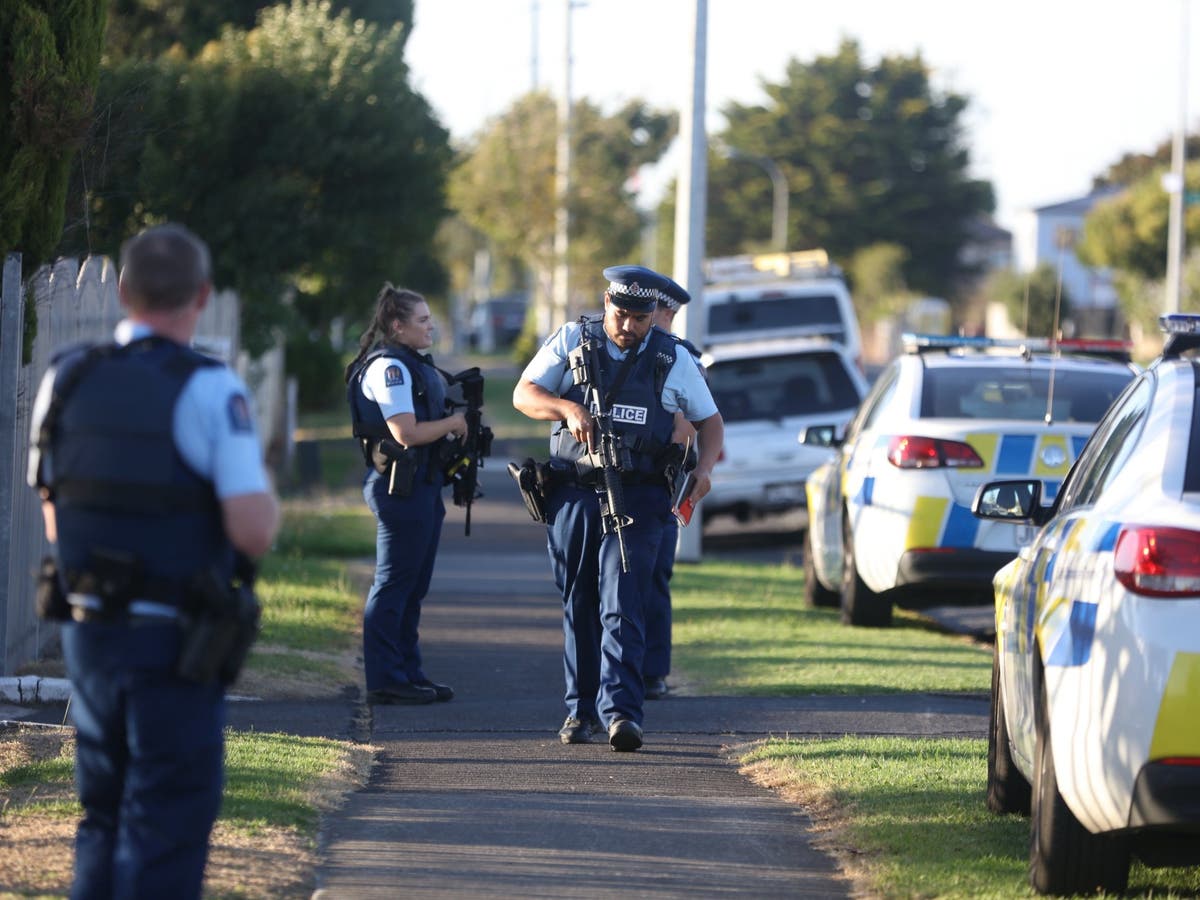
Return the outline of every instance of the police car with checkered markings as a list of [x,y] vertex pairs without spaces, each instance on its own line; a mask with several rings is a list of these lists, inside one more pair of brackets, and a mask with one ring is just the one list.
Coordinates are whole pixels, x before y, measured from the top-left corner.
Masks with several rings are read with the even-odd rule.
[[[848,429],[836,457],[813,472],[806,482],[809,524],[805,537],[806,600],[813,606],[840,606],[844,623],[881,627],[891,623],[893,604],[918,607],[949,603],[991,602],[991,577],[1033,535],[1031,526],[974,518],[970,506],[981,483],[1003,476],[1038,478],[1051,498],[1106,408],[1138,371],[1135,366],[1114,359],[1063,353],[1044,341],[904,335],[905,351],[881,373]],[[805,432],[801,441],[820,440]]]
[[1168,336],[1162,356],[1127,388],[1096,429],[1051,507],[1042,505],[1042,483],[1034,479],[1003,479],[982,486],[972,508],[984,521],[1036,527],[1036,536],[995,577],[996,628],[988,766],[988,806],[997,813],[1032,812],[1030,876],[1033,887],[1043,893],[1121,892],[1126,888],[1131,854],[1151,865],[1200,865],[1200,362],[1189,355],[1200,347],[1200,315],[1173,315],[1161,319]]

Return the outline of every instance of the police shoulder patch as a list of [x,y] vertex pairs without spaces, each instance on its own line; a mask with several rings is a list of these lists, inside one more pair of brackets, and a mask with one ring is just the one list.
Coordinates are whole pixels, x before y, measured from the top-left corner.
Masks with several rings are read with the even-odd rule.
[[403,369],[398,365],[391,365],[386,368],[384,375],[385,379],[385,386],[390,387],[398,386],[404,384],[404,378]]
[[246,397],[238,392],[230,396],[227,407],[231,430],[236,433],[247,433],[253,431],[253,424]]

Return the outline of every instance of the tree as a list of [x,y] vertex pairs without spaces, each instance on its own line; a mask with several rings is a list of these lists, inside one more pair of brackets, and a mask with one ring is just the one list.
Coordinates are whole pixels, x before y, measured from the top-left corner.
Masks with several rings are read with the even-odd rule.
[[865,321],[873,322],[902,312],[915,297],[904,282],[903,269],[908,259],[908,251],[900,245],[892,243],[882,243],[860,249],[853,257],[850,267],[850,275],[855,287],[854,302],[860,317]]
[[[807,64],[793,58],[781,83],[762,82],[768,101],[760,105],[729,104],[723,111],[728,123],[716,142],[745,156],[769,157],[782,169],[789,186],[788,249],[825,248],[834,260],[848,260],[860,249],[878,243],[895,243],[908,251],[904,280],[918,292],[947,296],[963,271],[959,252],[966,238],[964,222],[995,207],[991,185],[968,176],[970,160],[960,120],[969,102],[963,95],[935,92],[930,85],[928,68],[920,56],[886,56],[873,66],[864,63],[858,43],[847,39],[832,56],[822,56]],[[708,255],[724,255],[762,248],[770,235],[773,186],[761,170],[741,159],[714,154],[710,156],[707,232]],[[660,220],[665,230],[673,220],[670,200]]]
[[[188,56],[196,54],[209,42],[220,38],[222,30],[227,26],[246,31],[253,29],[262,11],[277,4],[268,0],[223,0],[219,4],[208,0],[173,0],[167,4],[159,0],[108,0],[109,22],[105,42],[106,53],[112,59],[151,59],[177,46]],[[332,15],[346,11],[352,20],[360,19],[389,27],[398,22],[409,23],[413,22],[413,0],[337,0],[331,3]]]
[[[1129,186],[1151,174],[1166,170],[1171,165],[1173,141],[1167,140],[1158,145],[1152,153],[1148,154],[1130,152],[1125,154],[1104,172],[1093,179],[1093,189]],[[1188,135],[1185,144],[1185,158],[1196,159],[1200,154],[1200,135]]]
[[[486,237],[497,256],[518,258],[535,273],[540,288],[546,292],[554,263],[556,103],[550,95],[533,92],[517,100],[510,109],[487,125],[461,154],[462,161],[451,176],[449,192],[451,204],[469,225]],[[586,297],[593,306],[600,293],[602,267],[632,260],[639,244],[642,225],[628,181],[640,166],[659,160],[678,127],[675,115],[651,110],[641,101],[631,101],[609,117],[585,99],[574,104],[572,125],[574,166],[568,203],[571,216],[569,263],[576,296]]]
[[434,258],[433,237],[444,211],[444,184],[451,157],[447,134],[422,96],[410,89],[403,51],[405,27],[356,23],[346,12],[333,16],[328,2],[298,1],[266,10],[252,32],[228,29],[193,58],[176,49],[151,61],[127,60],[105,73],[67,244],[75,249],[114,253],[125,236],[147,224],[169,218],[185,222],[211,243],[217,284],[237,289],[244,302],[243,337],[254,353],[267,346],[274,328],[291,321],[289,351],[306,343],[327,344],[328,325],[337,316],[361,323],[371,312],[375,295],[385,279],[435,293],[444,285],[444,273]]
[[72,0],[66,3],[43,0],[6,0],[0,4],[0,113],[5,127],[0,128],[0,256],[12,250],[22,251],[27,269],[50,260],[61,235],[70,166],[87,131],[104,33],[105,7],[103,0]]
[[[1161,279],[1165,276],[1167,237],[1169,218],[1169,196],[1162,188],[1161,177],[1166,168],[1159,168],[1146,174],[1123,191],[1096,204],[1085,220],[1083,236],[1075,251],[1082,262],[1089,265],[1110,267],[1151,279]],[[1200,192],[1200,162],[1186,166],[1185,182],[1188,193]],[[1200,224],[1200,206],[1188,205],[1185,209],[1185,233],[1196,234]]]
[[1031,272],[1022,274],[1011,270],[997,270],[989,277],[985,286],[985,294],[991,299],[1003,302],[1010,322],[1027,336],[1038,337],[1050,337],[1061,329],[1061,323],[1068,318],[1071,310],[1070,298],[1065,290],[1060,288],[1057,272],[1051,265],[1042,263]]

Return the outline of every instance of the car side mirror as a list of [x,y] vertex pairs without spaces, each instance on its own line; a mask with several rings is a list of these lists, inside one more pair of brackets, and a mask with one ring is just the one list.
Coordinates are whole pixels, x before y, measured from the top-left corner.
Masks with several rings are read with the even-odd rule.
[[803,445],[833,448],[840,446],[843,440],[843,435],[839,434],[839,429],[837,425],[831,423],[803,427],[799,433],[797,442]]
[[987,482],[978,489],[971,508],[973,514],[980,518],[1002,521],[1030,523],[1040,525],[1050,518],[1050,508],[1041,505],[1042,481],[1034,479]]

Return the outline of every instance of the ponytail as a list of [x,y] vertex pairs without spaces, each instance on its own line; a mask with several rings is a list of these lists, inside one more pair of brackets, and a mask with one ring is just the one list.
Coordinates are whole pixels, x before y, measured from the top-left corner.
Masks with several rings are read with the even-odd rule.
[[345,370],[344,380],[348,383],[357,367],[369,352],[380,344],[386,342],[393,321],[404,323],[410,319],[416,304],[426,301],[423,296],[411,290],[396,287],[386,282],[376,298],[376,310],[372,323],[360,337],[358,354]]

